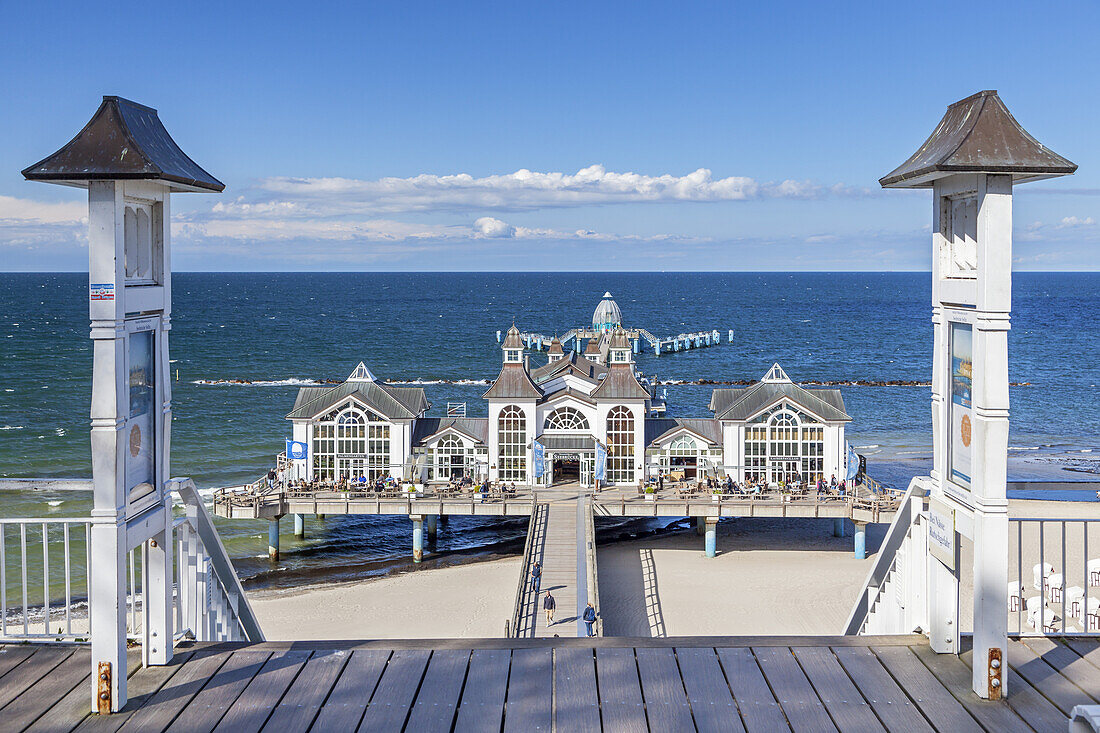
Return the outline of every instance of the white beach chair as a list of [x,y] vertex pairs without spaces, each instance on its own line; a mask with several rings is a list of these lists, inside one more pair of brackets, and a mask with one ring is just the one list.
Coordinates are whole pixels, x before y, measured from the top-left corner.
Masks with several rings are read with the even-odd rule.
[[1020,609],[1023,598],[1023,584],[1014,581],[1010,581],[1007,586],[1008,590],[1008,612],[1015,612]]
[[1044,591],[1045,582],[1045,578],[1054,572],[1053,566],[1049,563],[1036,564],[1033,568],[1033,587],[1035,590]]
[[1080,618],[1080,611],[1085,595],[1084,589],[1078,586],[1071,586],[1066,591],[1065,597],[1067,613],[1076,618]]
[[1088,561],[1087,568],[1090,586],[1100,586],[1100,558],[1096,558]]
[[1051,604],[1060,603],[1064,592],[1065,586],[1064,576],[1060,573],[1052,573],[1046,577],[1046,588],[1045,593],[1048,599]]
[[1093,631],[1100,631],[1100,599],[1093,597],[1088,598],[1087,607],[1083,615],[1079,617],[1085,627],[1086,632]]

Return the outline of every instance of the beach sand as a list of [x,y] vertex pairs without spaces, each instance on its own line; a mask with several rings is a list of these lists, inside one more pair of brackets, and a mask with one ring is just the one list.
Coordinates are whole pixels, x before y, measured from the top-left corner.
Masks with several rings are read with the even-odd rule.
[[268,640],[414,638],[469,638],[502,637],[505,620],[511,617],[521,558],[516,557],[447,567],[418,570],[378,579],[291,591],[264,591],[249,594],[249,599]]

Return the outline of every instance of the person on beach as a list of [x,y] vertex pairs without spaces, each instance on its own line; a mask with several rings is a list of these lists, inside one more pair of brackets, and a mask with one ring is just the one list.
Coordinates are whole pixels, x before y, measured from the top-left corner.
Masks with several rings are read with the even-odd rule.
[[541,573],[541,564],[536,561],[531,571],[532,586],[534,594],[538,594],[540,589]]
[[591,602],[589,602],[586,607],[582,615],[582,619],[586,625],[587,637],[593,637],[594,635],[593,626],[597,616],[594,608]]
[[543,606],[546,616],[547,627],[554,624],[553,616],[556,606],[556,602],[548,589],[543,601]]

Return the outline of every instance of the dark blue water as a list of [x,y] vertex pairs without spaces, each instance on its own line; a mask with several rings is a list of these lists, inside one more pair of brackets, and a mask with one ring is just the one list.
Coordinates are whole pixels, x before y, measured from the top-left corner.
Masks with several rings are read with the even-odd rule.
[[[622,308],[625,326],[646,328],[660,336],[705,329],[734,330],[734,344],[637,359],[643,371],[669,381],[758,379],[777,360],[794,380],[928,380],[931,369],[930,275],[923,273],[807,273],[243,274],[176,274],[171,350],[178,381],[174,383],[173,474],[191,476],[203,488],[253,481],[282,449],[297,380],[342,379],[363,359],[381,379],[423,382],[436,415],[450,402],[467,401],[471,415],[486,414],[481,396],[501,363],[494,332],[515,322],[521,329],[553,333],[588,324],[603,291],[610,290]],[[88,476],[88,419],[91,362],[85,274],[0,274],[0,476]],[[1095,396],[1100,376],[1100,273],[1019,273],[1014,276],[1013,326],[1010,335],[1010,380],[1029,384],[1012,388],[1012,472],[1018,477],[1089,478],[1100,460],[1100,401]],[[926,470],[930,449],[928,387],[844,387],[851,443],[869,457],[871,473],[903,487],[914,472]],[[328,519],[301,548],[284,541],[284,573],[305,572],[323,563],[349,572],[372,572],[407,552],[408,521],[389,518]],[[441,535],[438,555],[516,541],[524,525],[455,518]],[[219,523],[246,576],[269,577],[263,554],[266,527],[256,522]],[[704,416],[712,387],[673,384],[667,388],[671,416]],[[5,498],[9,515],[47,497]],[[71,516],[87,509],[70,494],[55,511]],[[199,381],[248,380],[258,384],[210,386]]]

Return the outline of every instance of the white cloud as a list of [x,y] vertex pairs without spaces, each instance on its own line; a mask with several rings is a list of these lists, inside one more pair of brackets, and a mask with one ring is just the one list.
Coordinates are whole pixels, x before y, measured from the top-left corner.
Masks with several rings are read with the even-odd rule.
[[516,228],[499,219],[492,217],[482,217],[475,220],[473,226],[474,232],[479,236],[491,238],[499,238],[514,237],[516,233]]
[[1091,217],[1080,218],[1076,216],[1062,218],[1057,228],[1076,228],[1095,225],[1095,220]]
[[0,220],[6,223],[67,224],[87,222],[87,202],[74,202],[51,203],[0,195]]

